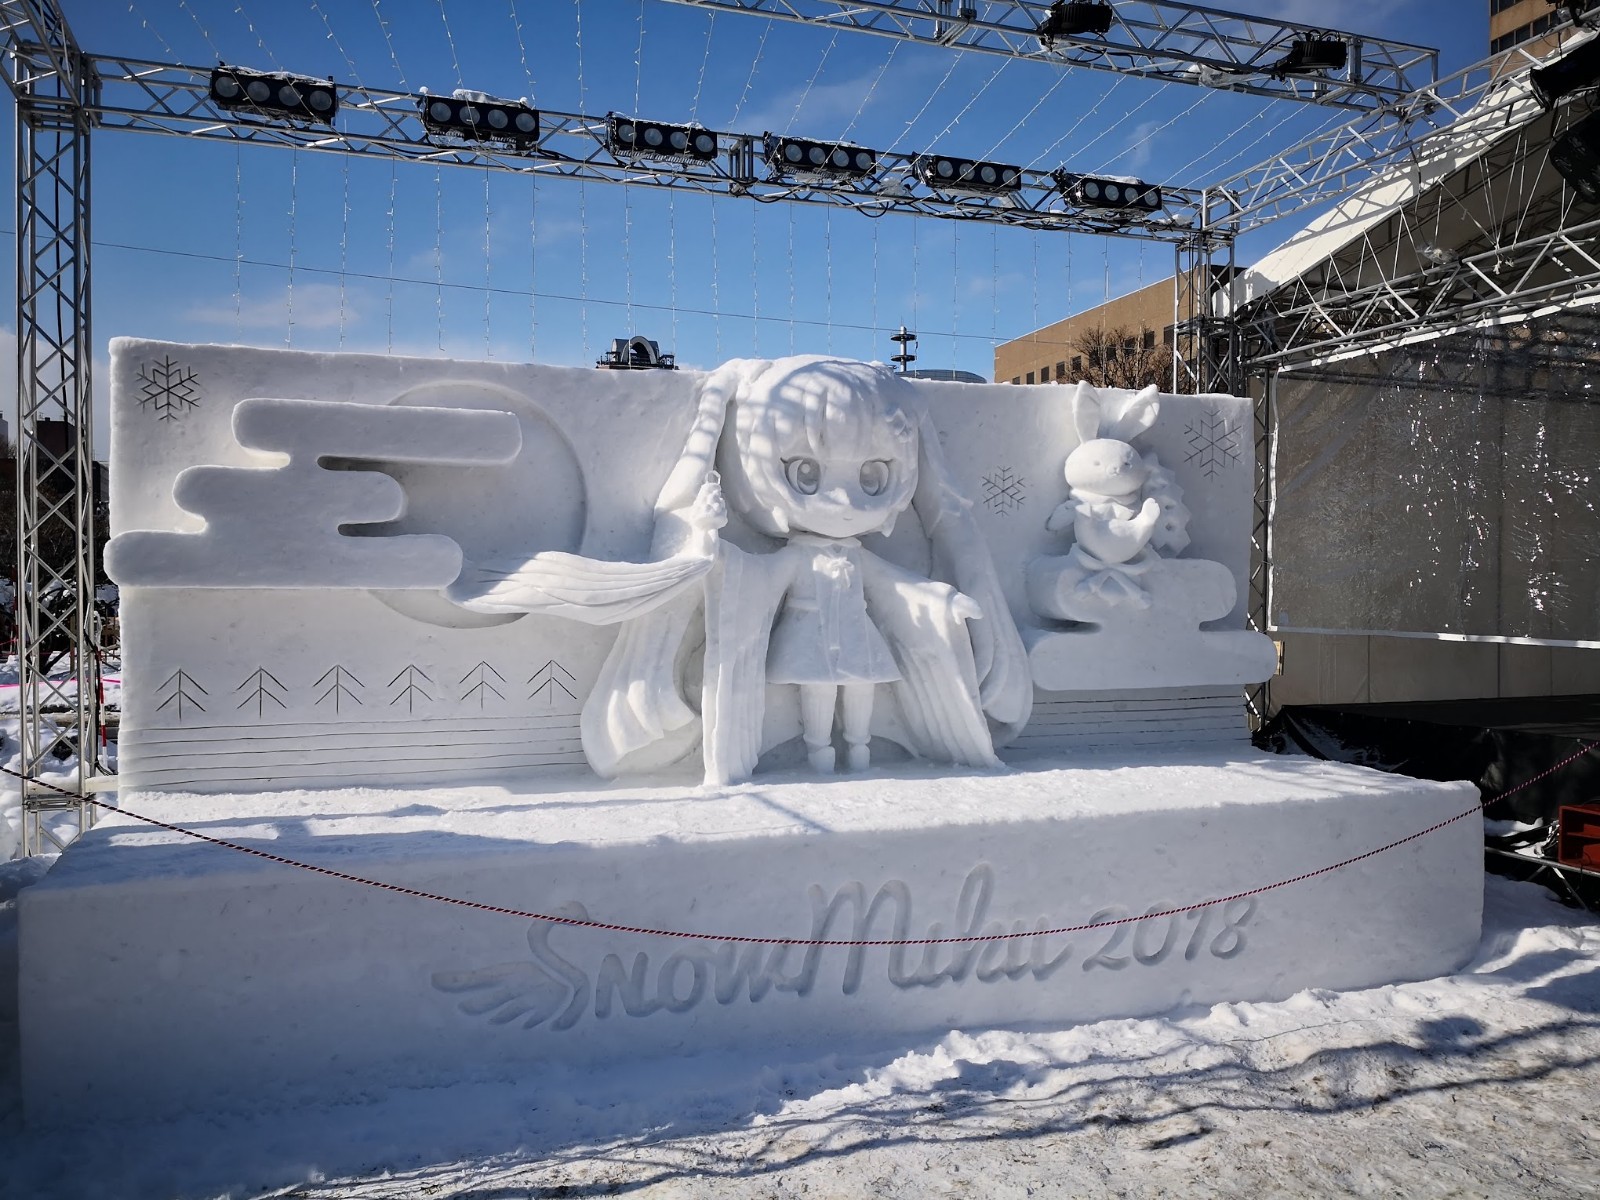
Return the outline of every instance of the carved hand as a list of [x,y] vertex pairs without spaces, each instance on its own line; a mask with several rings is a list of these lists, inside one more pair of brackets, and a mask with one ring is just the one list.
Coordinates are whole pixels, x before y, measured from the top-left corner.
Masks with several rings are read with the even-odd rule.
[[954,592],[951,597],[950,610],[954,616],[965,621],[982,620],[984,615],[983,610],[976,600],[960,592]]
[[716,531],[725,526],[727,519],[726,503],[720,487],[720,478],[716,471],[708,473],[693,502],[685,515],[691,530],[686,548],[695,556],[708,557],[715,553],[717,538]]
[[720,478],[717,472],[710,472],[701,487],[688,513],[689,522],[695,530],[705,532],[713,531],[724,526],[727,520],[726,503],[720,487]]
[[1068,500],[1057,507],[1048,518],[1046,524],[1046,530],[1050,532],[1058,532],[1071,529],[1076,518],[1077,506],[1076,501]]

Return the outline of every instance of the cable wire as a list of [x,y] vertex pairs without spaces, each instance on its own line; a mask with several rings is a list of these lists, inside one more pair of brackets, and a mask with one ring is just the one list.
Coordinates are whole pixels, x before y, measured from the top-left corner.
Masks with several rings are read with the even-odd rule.
[[268,47],[246,10],[242,1],[235,6],[235,12],[243,19],[248,30],[255,38],[264,56],[268,59],[275,70],[282,71],[282,67],[277,58]]
[[456,80],[457,89],[465,87],[464,77],[461,66],[456,43],[447,14],[444,0],[437,0],[437,6]]
[[804,87],[784,130],[785,135],[792,131],[804,105],[810,95],[839,39],[840,31],[836,27],[816,66]]
[[402,88],[409,91],[410,87],[405,73],[399,62],[389,24],[382,14],[380,0],[371,0],[372,9],[385,41],[391,61]]
[[151,34],[161,46],[169,61],[179,61],[181,57],[176,54],[171,45],[161,33],[143,14],[137,7],[136,3],[131,0],[128,6],[129,14],[137,20],[142,28]]

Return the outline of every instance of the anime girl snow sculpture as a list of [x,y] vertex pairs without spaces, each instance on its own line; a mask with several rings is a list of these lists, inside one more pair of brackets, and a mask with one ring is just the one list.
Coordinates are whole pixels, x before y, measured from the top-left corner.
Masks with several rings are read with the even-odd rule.
[[[471,567],[452,590],[454,600],[477,611],[549,613],[622,628],[582,713],[582,741],[589,763],[604,776],[661,768],[702,747],[706,781],[718,785],[749,777],[762,751],[800,732],[813,770],[834,770],[836,721],[850,770],[866,768],[875,733],[930,759],[971,766],[992,765],[996,737],[1010,737],[1027,721],[1033,692],[1025,654],[969,506],[949,485],[934,432],[917,410],[912,387],[881,365],[815,357],[730,362],[707,378],[686,447],[658,499],[650,563],[604,562],[552,551],[518,564]],[[893,562],[887,541],[869,549],[860,539],[889,533],[910,509],[928,537],[932,577]]]

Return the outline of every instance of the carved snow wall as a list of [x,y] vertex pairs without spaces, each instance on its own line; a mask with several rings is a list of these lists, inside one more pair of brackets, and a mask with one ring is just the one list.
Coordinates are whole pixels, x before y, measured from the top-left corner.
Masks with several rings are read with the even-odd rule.
[[[112,535],[107,568],[123,587],[124,686],[119,771],[129,787],[233,791],[344,783],[435,784],[505,773],[587,773],[581,718],[618,631],[554,615],[474,611],[446,595],[464,565],[550,551],[617,562],[649,559],[658,499],[683,454],[709,375],[691,371],[632,372],[167,344],[120,338],[112,344]],[[978,536],[1010,620],[1031,647],[1072,627],[1029,600],[1028,564],[1068,551],[1050,515],[1071,498],[1063,464],[1084,439],[1067,388],[904,381],[943,460],[943,485]],[[1243,631],[1252,479],[1248,402],[1229,396],[1164,397],[1138,448],[1157,457],[1188,511],[1186,558],[1215,563],[1233,583],[1234,603],[1205,629]],[[995,732],[993,741],[1043,753],[1080,748],[1087,729],[1168,737],[1140,713],[1180,710],[1209,737],[1243,729],[1231,684],[1202,669],[1152,682],[1074,664],[1070,653],[1042,680],[1028,724]],[[889,534],[861,538],[862,548],[918,576],[940,577],[939,544],[910,506]],[[799,723],[793,689],[769,686],[767,726]]]

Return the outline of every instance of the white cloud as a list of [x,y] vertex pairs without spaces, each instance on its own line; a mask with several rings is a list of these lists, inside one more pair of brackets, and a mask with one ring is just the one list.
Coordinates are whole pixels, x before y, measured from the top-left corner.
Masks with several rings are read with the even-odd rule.
[[323,282],[300,282],[263,295],[243,297],[236,302],[233,297],[192,305],[182,314],[185,319],[202,324],[256,330],[263,329],[288,330],[291,323],[297,328],[318,330],[352,326],[360,322],[362,316],[357,306],[358,294],[356,289]]
[[[807,94],[804,84],[781,91],[762,105],[745,110],[739,117],[739,128],[793,132],[797,136],[829,140],[837,138],[862,109],[867,96],[881,72],[881,66],[875,66],[853,77],[814,84]],[[888,78],[878,85],[874,99],[880,102],[889,96],[906,91],[918,77],[928,75],[935,63],[919,61],[896,65],[892,87]]]
[[1152,136],[1162,125],[1161,121],[1152,120],[1138,123],[1127,138],[1123,152],[1113,161],[1111,170],[1138,175],[1148,167],[1153,160],[1154,140]]

